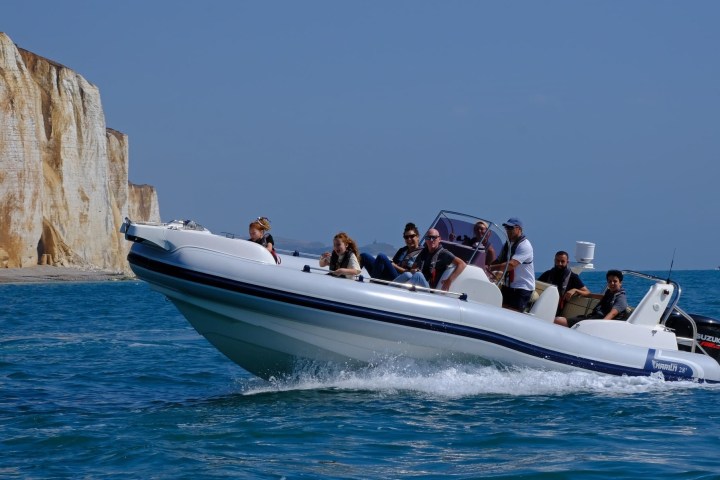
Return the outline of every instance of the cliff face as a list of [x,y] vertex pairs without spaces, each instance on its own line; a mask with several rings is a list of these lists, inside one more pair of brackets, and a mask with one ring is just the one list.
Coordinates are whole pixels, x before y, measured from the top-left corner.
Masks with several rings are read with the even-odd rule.
[[7,35],[0,32],[0,267],[24,267],[38,264],[87,265],[114,270],[127,270],[126,256],[129,245],[118,232],[124,217],[145,221],[160,221],[157,195],[153,187],[131,185],[128,181],[128,140],[126,134],[106,128],[99,90],[75,72],[61,65],[16,47]]

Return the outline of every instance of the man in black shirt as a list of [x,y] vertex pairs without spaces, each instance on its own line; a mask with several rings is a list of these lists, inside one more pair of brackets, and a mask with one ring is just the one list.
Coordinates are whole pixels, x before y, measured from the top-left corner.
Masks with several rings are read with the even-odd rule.
[[[425,245],[420,253],[416,258],[414,263],[410,270],[397,277],[394,281],[401,283],[409,282],[415,285],[448,291],[452,283],[460,274],[465,269],[466,263],[441,246],[439,230],[434,229],[430,229],[425,236]],[[443,274],[452,264],[455,267],[451,274],[444,280],[440,282]]]
[[575,295],[586,297],[591,294],[590,290],[586,287],[578,275],[571,271],[568,266],[569,260],[568,252],[563,251],[558,251],[555,255],[553,268],[543,273],[537,280],[555,285],[558,289],[560,298],[557,310],[558,316],[563,308],[565,302],[570,300]]

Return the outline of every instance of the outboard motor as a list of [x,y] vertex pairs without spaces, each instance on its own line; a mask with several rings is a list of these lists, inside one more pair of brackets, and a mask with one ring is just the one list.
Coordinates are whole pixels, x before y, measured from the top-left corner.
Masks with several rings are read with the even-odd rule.
[[[697,335],[696,339],[699,345],[711,356],[720,363],[720,320],[697,314],[687,314],[692,317],[696,324],[697,328]],[[673,311],[668,318],[665,325],[674,330],[677,336],[691,338],[692,334],[692,328],[688,320],[676,311]],[[680,350],[691,350],[688,346],[681,345]]]

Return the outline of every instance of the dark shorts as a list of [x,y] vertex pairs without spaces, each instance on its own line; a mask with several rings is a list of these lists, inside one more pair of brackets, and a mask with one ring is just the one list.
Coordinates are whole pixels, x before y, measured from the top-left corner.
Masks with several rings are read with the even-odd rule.
[[503,299],[503,306],[505,307],[514,309],[518,311],[523,312],[527,306],[531,298],[533,291],[502,286],[501,290]]
[[573,326],[581,321],[589,319],[600,319],[604,318],[604,317],[591,314],[587,315],[584,315],[576,317],[568,318],[567,317],[567,321],[568,327],[573,327]]

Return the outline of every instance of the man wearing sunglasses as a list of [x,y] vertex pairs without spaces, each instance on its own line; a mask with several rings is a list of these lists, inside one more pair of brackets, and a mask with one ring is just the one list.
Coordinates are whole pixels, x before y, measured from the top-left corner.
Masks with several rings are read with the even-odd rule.
[[520,219],[513,217],[503,224],[509,240],[503,248],[499,258],[492,264],[492,270],[503,272],[507,266],[507,273],[502,287],[503,307],[510,308],[521,312],[525,310],[535,289],[535,276],[533,258],[533,247],[523,233],[523,224]]
[[[402,283],[409,282],[415,285],[433,289],[440,288],[441,290],[448,291],[453,281],[461,274],[467,264],[442,246],[439,231],[435,229],[430,229],[425,236],[425,244],[422,250],[417,257],[410,271],[400,275],[393,281]],[[443,275],[450,265],[454,265],[455,267],[451,274],[444,280],[440,282]]]

